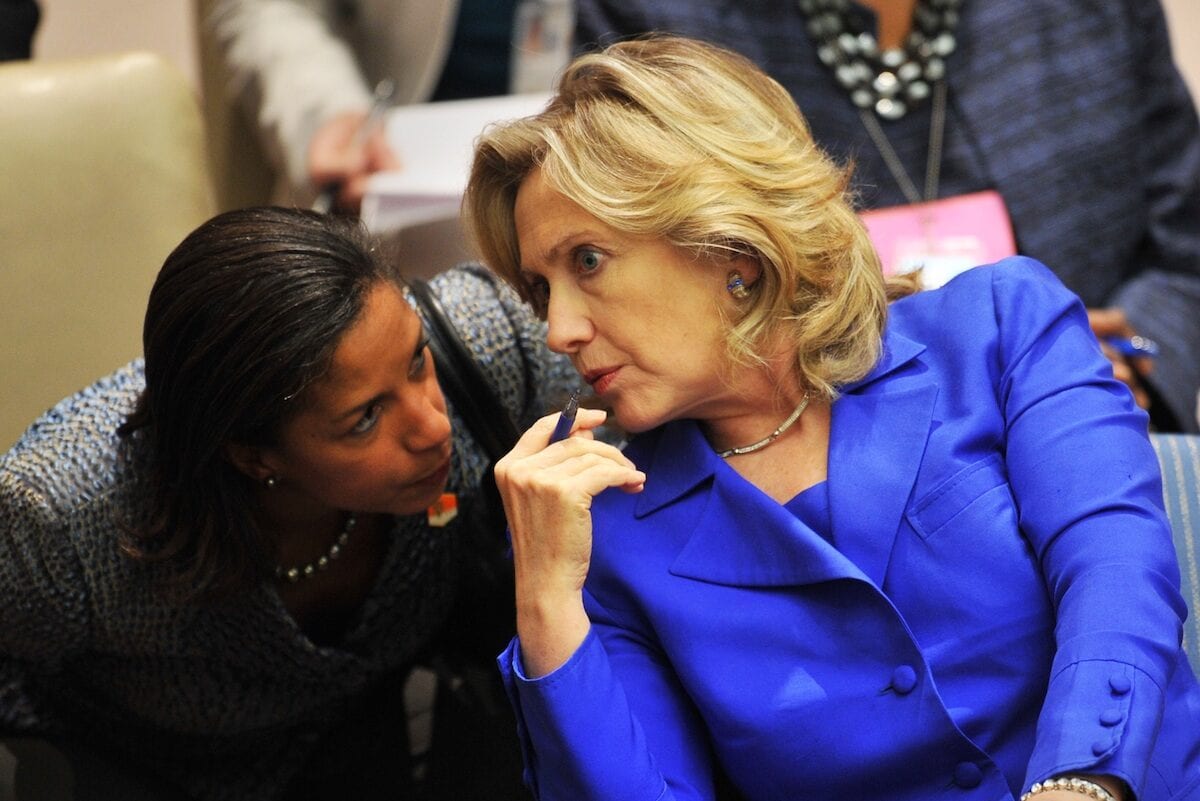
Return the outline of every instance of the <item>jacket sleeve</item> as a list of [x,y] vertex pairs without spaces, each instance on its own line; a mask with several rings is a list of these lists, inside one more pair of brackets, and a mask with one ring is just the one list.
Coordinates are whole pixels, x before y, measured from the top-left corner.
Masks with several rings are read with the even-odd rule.
[[220,0],[202,23],[215,42],[229,80],[228,93],[241,103],[256,123],[266,150],[294,187],[308,187],[307,152],[310,139],[320,125],[340,112],[368,109],[371,95],[349,44],[336,33],[334,3],[329,0]]
[[1128,4],[1129,35],[1137,37],[1137,60],[1141,107],[1137,155],[1143,163],[1137,173],[1145,177],[1142,191],[1146,217],[1145,237],[1138,247],[1139,266],[1114,295],[1114,304],[1123,309],[1137,331],[1157,341],[1161,349],[1153,373],[1147,378],[1185,431],[1200,431],[1197,403],[1200,386],[1200,250],[1200,126],[1195,105],[1172,58],[1168,29],[1160,3],[1134,0]]
[[48,496],[19,469],[13,451],[0,462],[0,657],[51,666],[72,653],[87,646],[91,624],[84,572],[70,536]]
[[518,640],[514,641],[498,660],[502,676],[515,710],[526,766],[526,781],[539,801],[606,801],[617,798],[633,801],[701,801],[715,798],[713,759],[703,724],[666,661],[648,641],[584,593],[592,628],[583,644],[562,667],[550,674],[531,681],[522,674]]
[[[1132,405],[1128,391],[1111,378],[1111,368],[1098,352],[1081,303],[1042,265],[1028,260],[1021,270],[993,270],[993,300],[997,330],[998,396],[1006,422],[1006,459],[1021,526],[1039,563],[1056,615],[1056,651],[1027,774],[1027,784],[1064,771],[1085,771],[1115,775],[1125,780],[1139,797],[1162,714],[1164,691],[1179,661],[1184,603],[1180,595],[1178,566],[1163,508],[1159,467],[1146,434],[1146,416]],[[1031,271],[1042,280],[1028,280]]]
[[0,655],[48,666],[91,647],[96,623],[97,581],[97,565],[120,560],[116,538],[119,523],[112,518],[109,504],[124,454],[118,452],[116,430],[133,407],[144,386],[144,364],[139,358],[58,403],[32,424],[12,448],[0,458]]

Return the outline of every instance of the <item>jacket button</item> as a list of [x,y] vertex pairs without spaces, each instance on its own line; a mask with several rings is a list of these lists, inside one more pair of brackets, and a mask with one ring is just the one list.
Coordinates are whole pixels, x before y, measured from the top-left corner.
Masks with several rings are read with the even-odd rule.
[[961,762],[954,768],[954,783],[959,787],[965,789],[971,789],[977,787],[981,782],[983,777],[982,770],[975,764],[971,762]]
[[1116,746],[1116,742],[1115,739],[1099,739],[1092,744],[1092,751],[1095,756],[1100,757]]
[[1109,685],[1113,694],[1117,696],[1122,696],[1126,694],[1131,690],[1132,686],[1130,679],[1123,675],[1115,674],[1109,678]]
[[892,676],[891,687],[898,693],[902,695],[907,695],[914,689],[917,683],[917,676],[915,671],[910,665],[901,665],[894,670]]
[[1112,727],[1120,723],[1124,718],[1124,714],[1120,708],[1111,708],[1102,712],[1099,719],[1101,724],[1106,727]]

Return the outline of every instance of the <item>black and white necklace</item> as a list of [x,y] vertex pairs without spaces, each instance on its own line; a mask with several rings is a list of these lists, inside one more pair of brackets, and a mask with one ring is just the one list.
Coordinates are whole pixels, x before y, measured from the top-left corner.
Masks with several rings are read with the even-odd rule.
[[945,60],[957,47],[954,33],[959,21],[962,0],[919,0],[914,11],[913,28],[902,47],[881,50],[875,35],[858,27],[856,15],[850,13],[850,0],[798,0],[799,7],[806,17],[808,33],[816,46],[818,58],[832,70],[837,81],[849,94],[854,105],[863,110],[872,109],[879,118],[890,121],[900,119],[913,107],[930,96],[934,88],[945,76]]

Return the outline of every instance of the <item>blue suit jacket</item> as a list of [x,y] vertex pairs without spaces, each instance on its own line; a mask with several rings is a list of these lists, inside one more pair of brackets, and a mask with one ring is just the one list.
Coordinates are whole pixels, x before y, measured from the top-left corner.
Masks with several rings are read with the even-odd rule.
[[[956,51],[946,60],[949,101],[939,197],[993,188],[1005,198],[1021,253],[1045,262],[1090,307],[1115,305],[1123,308],[1136,329],[1158,341],[1162,350],[1151,381],[1184,430],[1197,431],[1197,391],[1200,386],[1200,131],[1195,107],[1173,62],[1161,5],[1157,0],[970,0],[963,4]],[[787,87],[808,119],[817,141],[838,158],[855,160],[855,187],[867,207],[889,206],[906,202],[848,98],[816,55],[796,0],[578,0],[578,45],[655,30],[690,35],[739,50]],[[925,174],[930,114],[928,103],[899,122],[883,123],[889,139],[919,187]]]
[[714,775],[722,770],[746,799],[1005,799],[1050,774],[1070,770],[1110,773],[1127,780],[1141,801],[1200,798],[1200,690],[1179,645],[1184,604],[1178,592],[1178,567],[1164,516],[1157,463],[1146,436],[1146,422],[1097,349],[1080,302],[1037,262],[1018,258],[970,271],[944,287],[893,304],[881,362],[868,377],[846,388],[833,407],[827,484],[832,522],[827,540],[747,482],[715,455],[694,421],[678,421],[633,440],[626,453],[649,477],[641,495],[606,492],[594,502],[594,557],[585,593],[593,633],[566,666],[534,682],[522,678],[516,645],[501,660],[522,724],[531,782],[541,799],[705,799],[714,797]]

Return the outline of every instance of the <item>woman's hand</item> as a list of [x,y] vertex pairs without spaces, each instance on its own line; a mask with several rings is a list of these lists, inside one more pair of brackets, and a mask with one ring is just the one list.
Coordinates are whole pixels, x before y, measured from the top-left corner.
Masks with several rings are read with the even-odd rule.
[[641,491],[646,477],[617,448],[594,439],[591,431],[605,421],[604,411],[580,409],[572,435],[557,443],[547,444],[559,414],[543,417],[524,434],[512,451],[496,464],[495,476],[504,504],[512,541],[516,587],[517,625],[521,643],[521,657],[527,675],[531,678],[549,673],[565,662],[586,636],[589,625],[582,603],[582,588],[590,565],[592,528],[590,510],[593,496],[613,486],[629,492]]
[[1128,321],[1123,311],[1115,307],[1098,309],[1089,309],[1088,314],[1090,326],[1100,342],[1102,352],[1113,364],[1114,377],[1129,387],[1138,406],[1148,411],[1151,404],[1150,398],[1142,384],[1142,379],[1152,371],[1153,363],[1152,359],[1141,357],[1125,357],[1105,342],[1107,337],[1133,338],[1137,333]]
[[379,125],[370,126],[370,131],[363,128],[368,125],[368,112],[360,111],[343,113],[330,119],[318,128],[310,142],[308,152],[308,171],[310,180],[319,191],[328,186],[336,187],[337,193],[335,204],[340,210],[356,212],[359,208],[370,178],[375,172],[401,169],[401,162],[388,144],[383,127]]

